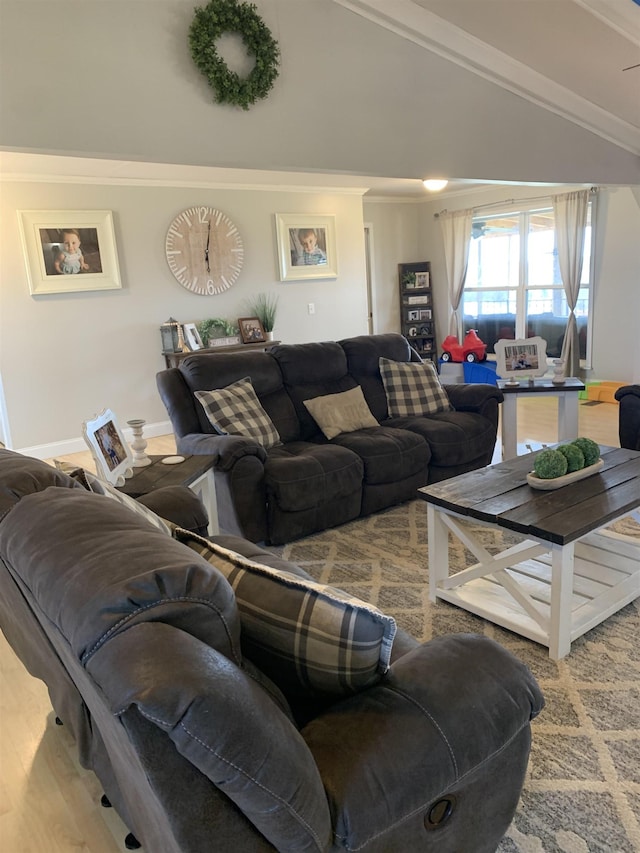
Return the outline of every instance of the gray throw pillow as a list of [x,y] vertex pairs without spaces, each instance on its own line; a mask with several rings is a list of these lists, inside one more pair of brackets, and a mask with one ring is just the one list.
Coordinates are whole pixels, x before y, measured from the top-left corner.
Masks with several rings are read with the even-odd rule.
[[431,362],[414,363],[410,362],[399,362],[380,357],[379,361],[380,371],[387,399],[389,417],[407,417],[427,415],[454,410],[445,391],[441,384],[435,368]]
[[266,449],[281,443],[278,431],[259,401],[249,377],[245,377],[223,388],[209,391],[196,391],[195,396],[202,406],[208,419],[217,431],[223,434],[240,435],[251,438]]

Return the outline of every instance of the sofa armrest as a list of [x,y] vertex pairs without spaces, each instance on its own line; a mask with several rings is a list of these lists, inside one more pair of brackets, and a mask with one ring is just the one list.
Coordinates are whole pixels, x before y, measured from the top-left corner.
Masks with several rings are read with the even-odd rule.
[[[397,849],[494,851],[508,826],[516,807],[526,771],[530,742],[529,722],[543,709],[543,697],[531,673],[521,662],[495,642],[482,636],[457,634],[440,637],[418,647],[396,661],[380,684],[337,704],[301,730],[319,768],[332,810],[334,830],[345,848],[374,850]],[[425,828],[425,822],[443,797],[452,803],[451,815],[440,827]]]
[[449,398],[451,403],[457,411],[468,411],[483,414],[483,410],[490,401],[503,402],[504,396],[497,386],[481,383],[467,383],[463,384],[453,384],[443,386]]
[[331,831],[330,816],[320,776],[308,748],[289,717],[283,695],[263,675],[258,682],[251,671],[245,671],[223,655],[186,632],[160,622],[148,622],[134,626],[106,643],[91,658],[86,668],[105,693],[113,714],[120,716],[126,726],[126,713],[133,708],[166,733],[178,751],[216,785],[277,850],[286,853],[316,853],[328,849]]
[[245,456],[256,456],[263,464],[268,456],[264,448],[248,437],[236,435],[211,435],[200,433],[191,433],[177,438],[177,450],[181,453],[188,455],[213,455],[217,457],[214,466],[217,470],[230,471],[238,460]]
[[156,489],[145,495],[139,496],[136,500],[157,514],[163,519],[188,530],[206,535],[209,519],[204,505],[199,497],[186,486],[167,486]]

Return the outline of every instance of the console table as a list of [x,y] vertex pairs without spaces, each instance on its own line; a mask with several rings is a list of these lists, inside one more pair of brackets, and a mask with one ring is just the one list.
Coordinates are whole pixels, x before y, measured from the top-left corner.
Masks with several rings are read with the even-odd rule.
[[163,352],[167,369],[173,367],[177,367],[182,360],[187,357],[192,355],[225,353],[255,350],[260,351],[264,351],[281,343],[279,340],[273,340],[256,343],[238,344],[208,348],[202,348],[198,350],[182,352]]
[[142,468],[133,468],[133,476],[125,480],[125,484],[117,489],[133,498],[143,496],[160,487],[181,485],[189,487],[204,503],[209,519],[208,531],[211,536],[219,532],[213,465],[217,457],[210,455],[194,455],[185,457],[183,462],[169,465],[162,462],[170,454],[150,455],[151,464]]
[[570,440],[578,438],[578,412],[579,392],[585,389],[584,383],[576,378],[568,378],[561,384],[555,384],[549,379],[542,378],[529,381],[524,379],[517,384],[510,384],[508,380],[498,380],[497,385],[504,395],[504,401],[502,405],[502,460],[517,457],[517,403],[518,397],[534,394],[556,397],[558,401],[558,442]]

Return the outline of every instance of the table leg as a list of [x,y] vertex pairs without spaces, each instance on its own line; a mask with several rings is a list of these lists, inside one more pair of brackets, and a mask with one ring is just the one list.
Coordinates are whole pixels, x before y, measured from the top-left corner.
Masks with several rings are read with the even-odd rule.
[[549,655],[551,659],[556,660],[563,658],[570,652],[572,615],[571,611],[573,587],[574,557],[575,543],[563,546],[553,545],[552,550],[552,570],[549,633]]
[[570,392],[568,391],[559,395],[558,402],[558,441],[572,440],[578,437],[579,431],[579,396],[577,392]]
[[517,394],[504,394],[504,400],[502,404],[502,419],[501,423],[502,443],[502,460],[514,459],[517,455]]
[[449,571],[448,528],[443,524],[441,513],[438,508],[430,504],[427,508],[428,534],[428,558],[429,580],[429,600],[435,604],[437,598],[438,583],[448,577]]
[[219,528],[214,473],[213,468],[211,468],[203,474],[188,486],[194,493],[198,495],[204,504],[208,514],[209,519],[208,532],[210,536],[219,533]]

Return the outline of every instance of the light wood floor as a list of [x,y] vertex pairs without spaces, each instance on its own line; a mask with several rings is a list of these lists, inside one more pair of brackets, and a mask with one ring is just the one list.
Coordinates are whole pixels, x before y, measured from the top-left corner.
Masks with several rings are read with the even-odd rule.
[[[126,829],[112,809],[104,809],[98,804],[102,791],[93,774],[82,769],[75,758],[74,745],[64,727],[56,727],[44,684],[29,676],[0,633],[0,853],[118,853],[123,852]],[[520,400],[518,414],[518,444],[523,446],[527,443],[537,446],[555,441],[557,401],[552,398],[539,398],[535,400]],[[618,407],[614,404],[604,403],[591,406],[580,404],[580,434],[588,436],[601,443],[617,446]],[[149,439],[148,453],[175,454],[173,436]],[[87,452],[61,458],[92,469],[91,455]]]

